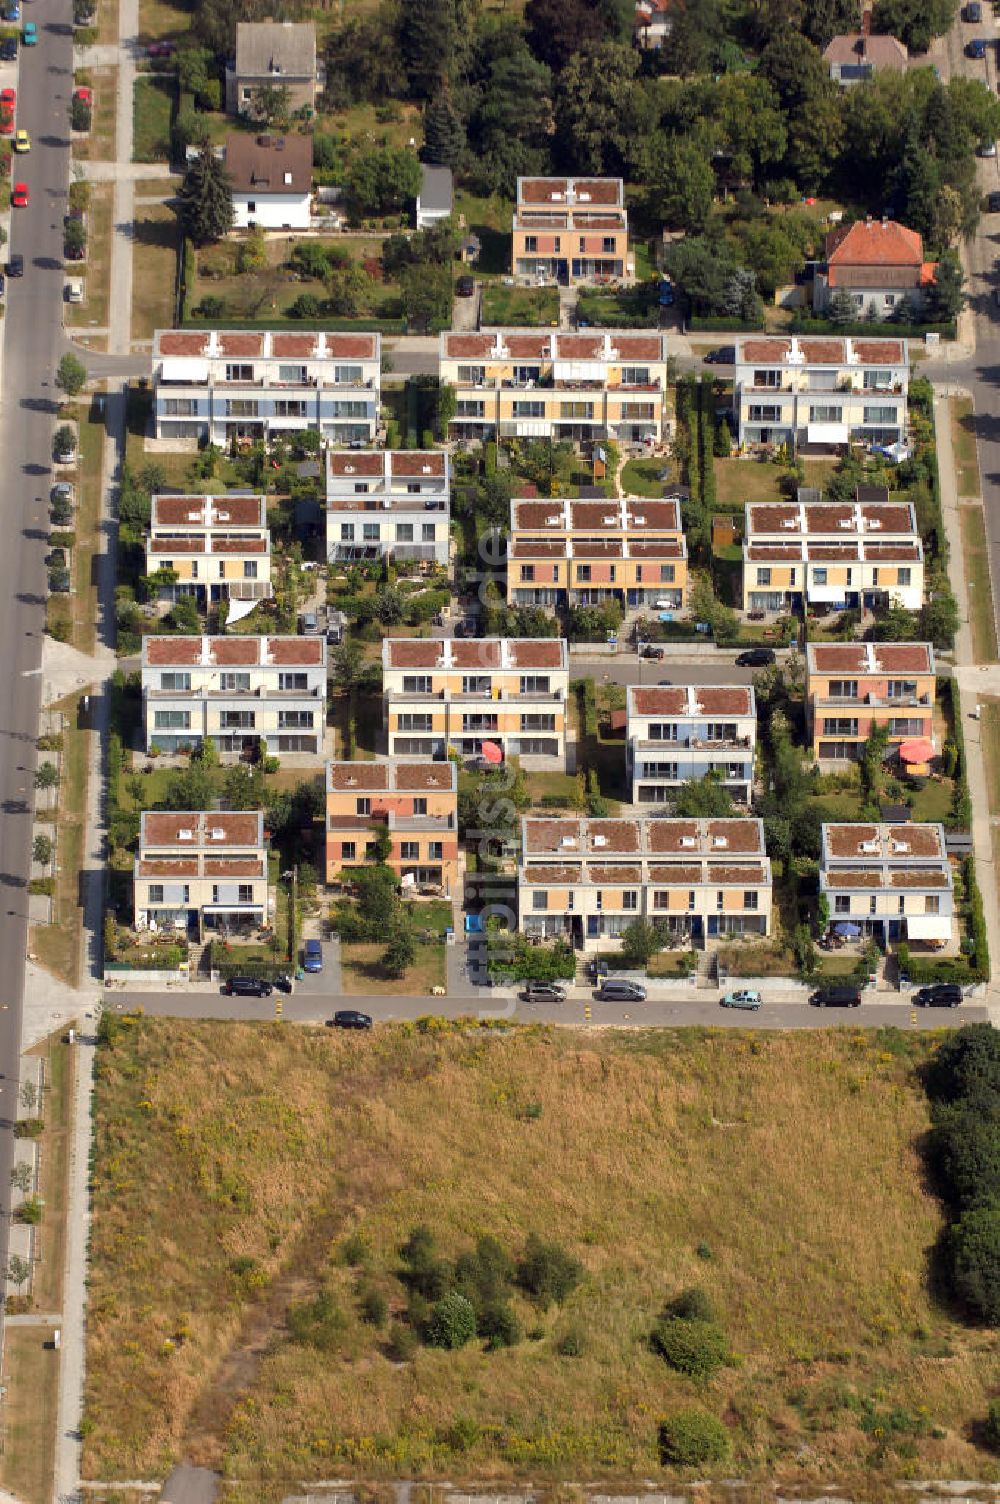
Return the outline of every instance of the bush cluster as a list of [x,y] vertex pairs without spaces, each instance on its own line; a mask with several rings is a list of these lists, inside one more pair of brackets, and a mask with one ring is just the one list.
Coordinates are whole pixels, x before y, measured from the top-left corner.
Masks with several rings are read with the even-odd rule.
[[671,1368],[690,1377],[705,1379],[731,1360],[725,1335],[716,1322],[714,1309],[707,1295],[700,1288],[691,1287],[682,1291],[668,1302],[650,1333],[651,1346]]
[[944,1244],[953,1291],[970,1317],[994,1326],[1000,1322],[1000,1037],[988,1023],[965,1026],[940,1046],[926,1072],[926,1087],[931,1098],[934,1127],[929,1141],[931,1158],[953,1218]]
[[678,1411],[661,1422],[659,1430],[660,1460],[666,1465],[686,1467],[700,1466],[708,1463],[726,1461],[730,1454],[731,1446],[728,1433],[721,1421],[700,1408],[694,1407]]

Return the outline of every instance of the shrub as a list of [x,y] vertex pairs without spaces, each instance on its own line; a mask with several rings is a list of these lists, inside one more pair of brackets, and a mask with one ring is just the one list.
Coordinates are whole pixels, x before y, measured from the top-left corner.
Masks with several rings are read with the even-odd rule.
[[949,1244],[955,1293],[974,1317],[991,1325],[1000,1324],[1000,1202],[993,1200],[979,1205],[966,1212],[950,1229]]
[[995,1114],[983,1115],[978,1108],[971,1108],[963,1102],[938,1108],[931,1142],[931,1152],[949,1199],[957,1208],[967,1208],[979,1202],[1000,1199],[1000,1121]]
[[385,1295],[375,1287],[367,1286],[360,1294],[359,1309],[362,1320],[372,1326],[380,1328],[385,1324],[388,1312],[388,1305]]
[[994,1452],[1000,1452],[1000,1400],[992,1400],[989,1405],[987,1415],[982,1428],[982,1435],[985,1445]]
[[401,1278],[408,1288],[428,1301],[438,1300],[445,1294],[452,1281],[452,1270],[447,1261],[437,1259],[433,1234],[425,1224],[420,1224],[411,1230],[410,1236],[400,1250],[405,1266]]
[[426,1327],[426,1340],[430,1345],[455,1351],[464,1346],[476,1336],[477,1327],[475,1310],[468,1299],[456,1291],[451,1291],[435,1303]]
[[508,1303],[503,1301],[490,1301],[483,1306],[477,1316],[477,1328],[479,1335],[487,1339],[487,1350],[493,1351],[514,1346],[521,1340],[522,1334],[521,1327],[514,1312]]
[[401,1323],[394,1323],[390,1329],[387,1346],[387,1353],[391,1360],[398,1362],[406,1362],[413,1358],[419,1344],[417,1335],[413,1329]]
[[290,1304],[287,1316],[287,1324],[293,1341],[301,1345],[309,1345],[328,1352],[333,1350],[338,1346],[345,1324],[343,1315],[334,1301],[330,1291],[323,1289],[313,1300]]
[[496,1239],[490,1236],[484,1236],[479,1239],[475,1250],[461,1254],[455,1262],[455,1283],[460,1292],[468,1298],[478,1310],[491,1303],[502,1303],[508,1295],[515,1271],[512,1260]]
[[716,1321],[716,1314],[710,1298],[701,1288],[692,1286],[684,1289],[667,1303],[665,1314],[682,1320],[712,1322]]
[[368,1254],[368,1246],[360,1233],[354,1232],[347,1237],[341,1247],[341,1255],[344,1263],[353,1267],[361,1266],[367,1262]]
[[693,1407],[678,1412],[662,1421],[659,1428],[659,1445],[661,1460],[665,1465],[692,1467],[714,1462],[724,1461],[730,1456],[731,1446],[729,1436],[723,1424],[715,1417],[701,1409]]
[[966,1025],[944,1041],[929,1064],[926,1075],[926,1088],[933,1101],[954,1102],[961,1098],[984,1109],[1000,1106],[1000,1035],[988,1022]]
[[651,1334],[651,1345],[670,1367],[691,1377],[706,1378],[729,1360],[728,1345],[722,1331],[711,1321],[685,1319],[674,1316],[664,1316],[656,1323]]
[[38,1225],[42,1217],[42,1203],[36,1196],[24,1199],[18,1209],[16,1215],[20,1222],[32,1225]]
[[583,1349],[583,1338],[578,1328],[570,1328],[559,1338],[556,1344],[556,1353],[562,1357],[576,1357],[582,1355]]
[[546,1307],[553,1302],[562,1303],[579,1283],[583,1274],[583,1266],[556,1243],[546,1243],[532,1232],[527,1239],[524,1255],[517,1267],[517,1280],[521,1287],[541,1306]]
[[481,1433],[478,1425],[471,1417],[464,1415],[459,1415],[447,1429],[442,1433],[441,1438],[451,1451],[464,1454],[469,1451],[478,1442]]

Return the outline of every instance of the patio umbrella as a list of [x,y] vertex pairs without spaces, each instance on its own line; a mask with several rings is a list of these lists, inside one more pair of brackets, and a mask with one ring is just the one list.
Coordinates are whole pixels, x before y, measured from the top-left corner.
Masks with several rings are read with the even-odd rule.
[[934,757],[935,753],[933,744],[928,738],[914,738],[901,743],[898,749],[898,754],[902,762],[916,764],[925,763]]
[[861,934],[861,927],[857,924],[853,922],[837,922],[832,927],[836,933],[845,938],[858,938]]
[[482,744],[482,756],[489,762],[500,765],[503,761],[503,751],[501,746],[491,741],[484,741]]

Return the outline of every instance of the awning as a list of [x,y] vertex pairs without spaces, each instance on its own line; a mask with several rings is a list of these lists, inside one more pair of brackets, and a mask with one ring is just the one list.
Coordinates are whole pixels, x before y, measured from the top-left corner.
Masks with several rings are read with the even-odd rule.
[[918,940],[948,940],[952,937],[953,921],[949,916],[907,916],[906,922],[908,938]]
[[925,738],[913,738],[901,743],[898,748],[898,755],[903,762],[910,764],[917,764],[929,762],[936,754],[932,740]]
[[499,764],[503,762],[503,750],[501,746],[491,741],[484,741],[482,744],[482,755],[489,763]]
[[849,435],[847,424],[823,423],[808,423],[807,428],[807,443],[812,444],[847,444]]
[[190,357],[164,357],[160,363],[160,380],[196,384],[207,383],[209,375],[209,361]]
[[517,437],[530,437],[547,438],[550,433],[550,424],[544,420],[516,420],[515,425],[515,433]]
[[845,938],[859,938],[862,932],[860,925],[851,921],[845,922],[837,922],[832,925],[832,928],[835,933]]

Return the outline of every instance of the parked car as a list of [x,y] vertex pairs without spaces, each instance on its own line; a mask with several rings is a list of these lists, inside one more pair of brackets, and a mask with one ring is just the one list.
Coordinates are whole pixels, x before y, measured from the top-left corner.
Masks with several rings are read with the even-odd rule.
[[50,494],[50,502],[54,504],[67,503],[72,505],[75,501],[75,491],[73,485],[67,482],[58,482],[51,487]]
[[359,1010],[339,1010],[334,1014],[333,1018],[327,1021],[326,1027],[361,1030],[370,1030],[373,1026],[373,1021],[371,1016]]
[[921,988],[913,996],[912,1001],[915,1006],[955,1007],[961,1005],[964,996],[962,987],[956,983],[938,983]]
[[664,278],[659,285],[658,299],[660,307],[668,307],[673,305],[675,301],[675,294],[673,286],[669,279]]
[[22,128],[16,131],[13,148],[16,153],[28,153],[31,149],[31,140],[29,132],[26,129]]
[[552,982],[528,981],[520,994],[521,998],[527,1002],[564,1002],[566,995],[565,989],[562,985]]
[[708,351],[704,357],[705,362],[709,364],[733,364],[735,360],[735,346],[722,346],[715,349]]
[[55,567],[49,570],[48,581],[49,591],[54,594],[68,594],[70,590],[70,573],[65,567]]
[[751,989],[740,989],[724,995],[720,1002],[720,1006],[730,1008],[743,1010],[756,1011],[760,1009],[762,1002],[761,993]]
[[661,660],[666,656],[663,648],[653,643],[647,642],[643,642],[640,647],[639,652],[640,657],[648,659]]
[[28,186],[24,182],[19,182],[14,185],[12,192],[12,205],[16,208],[25,208],[29,207],[30,197]]
[[22,34],[23,45],[27,47],[35,46],[38,40],[36,24],[32,21],[28,21],[24,23]]
[[984,141],[979,144],[976,149],[976,155],[982,158],[994,158],[997,154],[997,147],[995,141]]
[[66,568],[66,553],[64,548],[60,547],[54,547],[45,558],[45,562],[48,568]]
[[19,22],[21,18],[21,8],[19,0],[8,0],[3,12],[3,19],[5,23],[10,24]]
[[7,265],[7,274],[11,277],[22,277],[24,272],[24,262],[23,255],[16,253],[10,256]]
[[981,23],[982,19],[982,8],[980,0],[972,0],[964,7],[963,18],[966,22],[976,24]]
[[760,647],[747,650],[739,654],[735,660],[736,665],[742,667],[764,667],[773,664],[776,660],[775,650],[768,647]]
[[169,40],[161,40],[150,43],[147,47],[147,56],[151,58],[168,58],[172,56],[176,49],[176,43]]
[[969,57],[975,59],[983,59],[986,57],[987,43],[985,39],[981,38],[974,38],[967,43],[966,52]]
[[609,974],[610,969],[608,961],[598,958],[594,958],[585,962],[585,974],[587,978],[596,984]]
[[73,98],[86,105],[92,107],[93,103],[93,93],[92,88],[85,86],[75,88]]
[[12,36],[3,39],[0,43],[0,60],[5,61],[16,61],[18,54],[18,40],[16,36]]
[[460,297],[469,297],[473,295],[475,290],[474,278],[470,275],[464,274],[458,277],[455,286],[456,295]]
[[638,983],[632,982],[627,980],[607,977],[602,980],[599,989],[594,993],[598,1001],[645,1001],[647,995],[645,987]]
[[320,973],[323,969],[322,945],[318,939],[308,939],[304,942],[303,951],[303,969],[308,973]]
[[272,983],[263,978],[244,976],[234,976],[227,980],[223,987],[223,992],[229,996],[245,996],[263,998],[269,997],[273,990]]
[[861,993],[858,987],[846,985],[842,985],[817,990],[809,998],[810,1004],[817,1007],[858,1007],[861,1003]]

